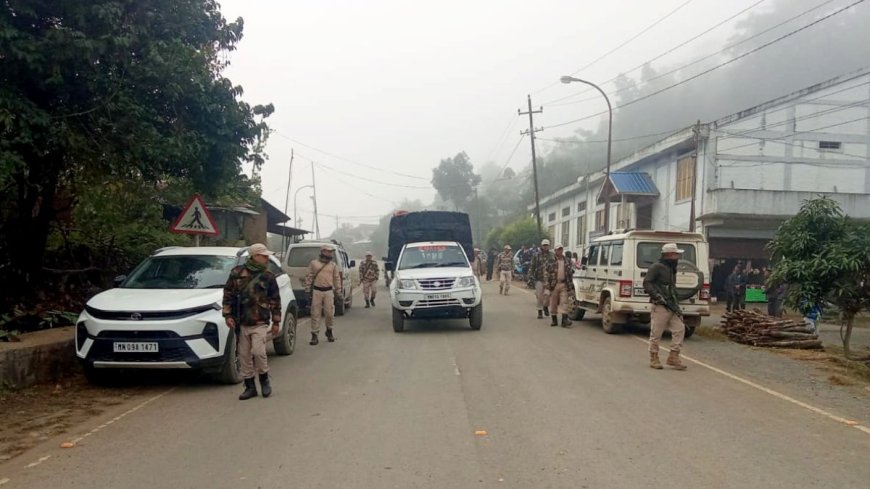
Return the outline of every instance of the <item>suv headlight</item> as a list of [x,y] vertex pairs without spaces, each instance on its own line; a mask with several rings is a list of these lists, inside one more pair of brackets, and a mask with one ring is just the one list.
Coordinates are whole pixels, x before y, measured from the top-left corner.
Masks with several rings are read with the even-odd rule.
[[402,289],[416,289],[416,285],[414,281],[415,280],[406,279],[402,279],[400,280],[399,281],[399,288]]
[[473,287],[475,284],[475,280],[473,276],[471,277],[461,277],[457,280],[456,285],[456,287],[462,288],[467,287]]

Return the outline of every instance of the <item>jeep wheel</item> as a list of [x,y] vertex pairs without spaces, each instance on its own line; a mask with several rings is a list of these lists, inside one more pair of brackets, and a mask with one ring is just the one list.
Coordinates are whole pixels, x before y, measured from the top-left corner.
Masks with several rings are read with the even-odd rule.
[[621,325],[615,324],[613,322],[612,302],[610,297],[606,297],[602,306],[602,326],[604,331],[608,334],[615,334],[621,332]]
[[701,323],[701,316],[691,316],[684,318],[685,329],[685,333],[684,338],[687,339],[692,337],[696,329]]
[[227,342],[225,350],[224,363],[220,371],[214,375],[214,380],[220,383],[227,384],[237,384],[241,383],[243,379],[241,373],[241,365],[237,349],[235,331],[231,330],[226,339]]
[[405,320],[403,311],[393,308],[392,311],[392,320],[393,330],[398,333],[404,331],[404,322]]
[[480,330],[482,326],[483,320],[483,307],[482,303],[472,309],[469,318],[471,330]]
[[292,355],[295,349],[296,339],[297,319],[293,310],[289,310],[285,315],[284,323],[280,337],[273,340],[273,345],[275,350],[278,355],[285,356]]

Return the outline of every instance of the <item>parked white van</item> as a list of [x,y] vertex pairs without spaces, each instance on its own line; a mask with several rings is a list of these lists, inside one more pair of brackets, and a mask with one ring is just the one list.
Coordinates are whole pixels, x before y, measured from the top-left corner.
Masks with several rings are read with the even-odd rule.
[[332,247],[334,251],[333,255],[342,275],[343,289],[340,297],[336,293],[336,315],[340,316],[345,314],[346,309],[352,308],[354,282],[350,271],[356,266],[355,260],[351,260],[341,243],[334,241],[318,241],[312,240],[291,244],[283,258],[282,263],[285,272],[289,275],[295,296],[300,309],[308,312],[310,307],[308,295],[305,291],[305,281],[311,261],[319,258],[321,246],[326,245]]
[[573,275],[577,302],[572,315],[574,319],[582,319],[587,311],[602,314],[602,327],[606,333],[618,333],[624,324],[633,321],[649,324],[651,307],[648,296],[644,290],[643,283],[648,267],[659,260],[662,246],[667,243],[677,243],[679,248],[685,250],[677,269],[677,291],[686,326],[686,337],[691,336],[701,321],[701,316],[710,316],[709,257],[708,244],[701,234],[684,232],[648,231],[631,231],[608,235],[594,239],[587,248],[581,263],[581,269]]

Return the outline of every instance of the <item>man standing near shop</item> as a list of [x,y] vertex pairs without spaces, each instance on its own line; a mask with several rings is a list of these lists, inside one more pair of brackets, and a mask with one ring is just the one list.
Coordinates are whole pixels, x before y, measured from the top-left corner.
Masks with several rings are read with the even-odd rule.
[[557,315],[561,313],[561,327],[566,328],[570,327],[572,323],[568,317],[573,299],[573,268],[564,252],[563,245],[557,244],[555,248],[555,254],[552,261],[548,262],[545,271],[545,279],[550,297],[549,310],[551,314],[551,327],[559,326]]
[[365,254],[365,259],[361,264],[359,268],[360,279],[362,283],[363,287],[364,298],[366,303],[365,308],[375,307],[375,302],[377,283],[379,279],[379,267],[376,261],[373,260],[373,253],[369,251]]
[[672,342],[666,364],[678,370],[683,370],[687,368],[680,360],[680,354],[685,332],[685,327],[676,289],[676,278],[677,264],[684,250],[679,249],[675,243],[668,243],[663,246],[660,261],[650,266],[644,279],[643,284],[645,292],[649,295],[652,306],[651,317],[650,345],[649,349],[650,357],[650,367],[654,369],[663,369],[659,356],[659,345],[663,332],[667,329],[671,330]]
[[742,269],[741,265],[737,264],[726,280],[726,293],[727,301],[726,308],[729,313],[735,310],[745,309],[745,301],[747,282],[747,278]]
[[541,241],[541,247],[539,252],[533,256],[530,266],[530,276],[535,289],[537,304],[537,318],[542,319],[546,316],[550,316],[549,309],[549,290],[545,283],[545,272],[555,259],[553,254],[550,250],[550,242],[547,238]]
[[497,262],[497,266],[499,273],[500,294],[508,295],[512,280],[514,265],[511,246],[506,244],[502,253],[498,255]]
[[279,332],[282,312],[279,288],[274,274],[268,270],[269,256],[274,255],[264,244],[250,245],[248,258],[245,264],[233,268],[224,289],[222,305],[222,313],[228,327],[235,330],[239,358],[245,389],[238,400],[246,400],[258,396],[254,375],[258,372],[263,398],[269,397],[272,392],[270,384],[266,347],[271,323],[271,336],[276,337]]
[[328,245],[322,245],[319,258],[311,262],[305,283],[311,298],[310,324],[311,328],[311,339],[309,344],[313,346],[319,344],[320,319],[325,315],[326,331],[326,336],[329,342],[335,342],[333,331],[336,299],[341,300],[342,281],[341,272],[333,259],[334,249]]

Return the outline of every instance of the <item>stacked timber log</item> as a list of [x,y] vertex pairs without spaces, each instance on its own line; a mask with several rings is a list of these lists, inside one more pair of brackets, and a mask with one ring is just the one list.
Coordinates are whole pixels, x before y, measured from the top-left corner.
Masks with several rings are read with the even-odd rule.
[[801,349],[823,349],[822,343],[815,332],[801,321],[778,318],[766,315],[756,310],[738,310],[724,314],[720,328],[731,340],[739,343],[762,347]]

